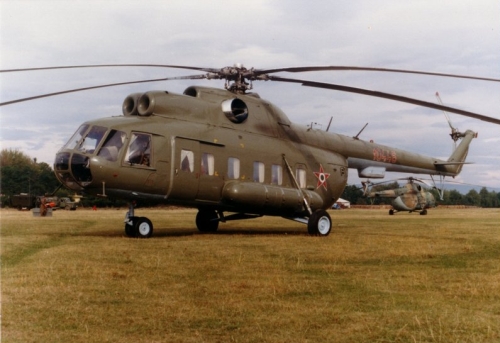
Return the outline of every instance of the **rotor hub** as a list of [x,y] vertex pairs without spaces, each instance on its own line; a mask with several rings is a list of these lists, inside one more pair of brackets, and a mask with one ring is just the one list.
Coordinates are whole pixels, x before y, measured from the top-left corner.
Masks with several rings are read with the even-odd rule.
[[225,88],[233,93],[242,94],[249,90],[253,89],[252,81],[256,79],[256,74],[254,68],[248,69],[239,63],[235,63],[231,68],[231,66],[225,67],[220,69],[219,73],[208,76],[206,78],[213,78],[216,76],[221,79],[225,79]]

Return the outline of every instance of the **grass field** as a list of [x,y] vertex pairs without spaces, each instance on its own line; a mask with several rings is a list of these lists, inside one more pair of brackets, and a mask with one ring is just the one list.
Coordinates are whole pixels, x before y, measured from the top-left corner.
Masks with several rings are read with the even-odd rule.
[[305,225],[278,218],[267,217],[245,221],[222,223],[217,234],[199,234],[194,226],[194,210],[138,209],[136,215],[150,217],[155,227],[154,237],[146,240],[125,238],[123,227],[124,210],[98,210],[56,211],[51,218],[35,218],[28,212],[1,210],[2,306],[2,342],[358,342],[500,342],[500,209],[438,209],[430,210],[427,216],[405,213],[389,216],[386,210],[332,210],[333,231],[327,238],[309,237]]

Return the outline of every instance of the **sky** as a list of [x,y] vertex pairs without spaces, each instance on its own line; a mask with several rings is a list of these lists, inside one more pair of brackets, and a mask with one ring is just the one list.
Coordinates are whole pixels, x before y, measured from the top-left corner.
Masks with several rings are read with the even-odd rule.
[[[216,68],[241,63],[248,68],[265,69],[285,67],[336,65],[403,69],[479,76],[500,79],[500,3],[496,0],[446,0],[442,1],[412,0],[301,1],[297,0],[209,1],[170,0],[166,1],[109,1],[1,0],[0,5],[0,69],[7,69],[94,64],[166,64]],[[448,124],[442,111],[366,96],[275,82],[254,83],[254,91],[281,108],[293,122],[325,129],[332,116],[330,131],[353,136],[368,122],[360,138],[446,160],[453,148]],[[123,86],[73,93],[0,107],[0,140],[2,149],[17,149],[42,162],[52,165],[56,153],[84,121],[121,114],[122,102],[128,94],[153,90],[165,90],[180,94],[190,85],[224,87],[221,80],[182,80]],[[437,90],[446,105],[500,119],[500,83],[426,76],[374,72],[328,71],[329,72],[281,73],[276,75],[364,88],[435,102]],[[106,68],[0,73],[0,102],[63,90],[117,82],[196,74],[187,70],[136,67],[132,68]],[[462,131],[469,129],[479,133],[471,144],[468,160],[475,164],[466,165],[456,181],[500,189],[500,126],[450,113],[452,124]],[[349,185],[358,183],[357,171],[349,171]],[[389,173],[386,179],[403,176]]]

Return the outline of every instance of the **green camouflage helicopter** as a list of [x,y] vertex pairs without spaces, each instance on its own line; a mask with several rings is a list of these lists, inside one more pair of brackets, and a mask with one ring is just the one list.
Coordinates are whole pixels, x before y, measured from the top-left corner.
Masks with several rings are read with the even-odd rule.
[[411,213],[418,210],[421,215],[427,215],[427,208],[432,208],[436,206],[436,201],[432,193],[428,191],[418,183],[424,183],[423,181],[409,176],[407,183],[404,186],[393,189],[377,191],[373,191],[369,190],[369,186],[370,182],[363,182],[364,192],[367,198],[387,198],[392,199],[391,203],[392,207],[389,211],[389,215],[393,215],[397,212],[404,211]]
[[216,232],[220,222],[266,216],[278,216],[306,224],[310,235],[327,236],[331,230],[331,218],[327,211],[341,195],[347,183],[348,168],[356,168],[361,177],[383,177],[386,172],[456,176],[462,169],[470,144],[476,133],[470,130],[460,133],[462,140],[449,159],[443,160],[343,135],[301,126],[291,122],[284,112],[270,102],[251,92],[253,80],[276,81],[301,84],[305,86],[351,92],[415,104],[500,124],[500,119],[401,96],[328,83],[322,83],[271,75],[278,72],[297,72],[343,70],[354,70],[396,72],[475,79],[500,82],[496,79],[391,69],[328,66],[268,69],[248,69],[239,64],[221,69],[171,65],[93,65],[1,70],[7,72],[49,69],[138,66],[166,67],[202,71],[204,74],[111,84],[70,90],[0,103],[6,105],[38,98],[91,89],[134,83],[186,79],[225,79],[225,89],[190,86],[181,95],[162,90],[128,95],[123,102],[123,115],[84,122],[56,155],[54,168],[57,178],[69,189],[86,194],[125,199],[131,203],[125,218],[125,232],[127,236],[146,238],[153,234],[153,223],[147,218],[136,215],[135,205],[144,200],[153,200],[162,203],[197,208],[196,225],[200,232]]

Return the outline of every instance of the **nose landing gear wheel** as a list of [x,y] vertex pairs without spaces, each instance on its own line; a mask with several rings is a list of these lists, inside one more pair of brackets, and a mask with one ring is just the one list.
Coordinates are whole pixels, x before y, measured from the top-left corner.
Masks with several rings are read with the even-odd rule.
[[324,210],[321,209],[314,212],[310,217],[307,225],[308,229],[308,233],[311,235],[322,236],[326,236],[330,234],[331,228],[331,219],[329,214]]
[[137,234],[137,237],[142,238],[148,238],[152,236],[153,232],[153,227],[152,223],[148,218],[144,217],[139,217],[135,223],[135,230]]

